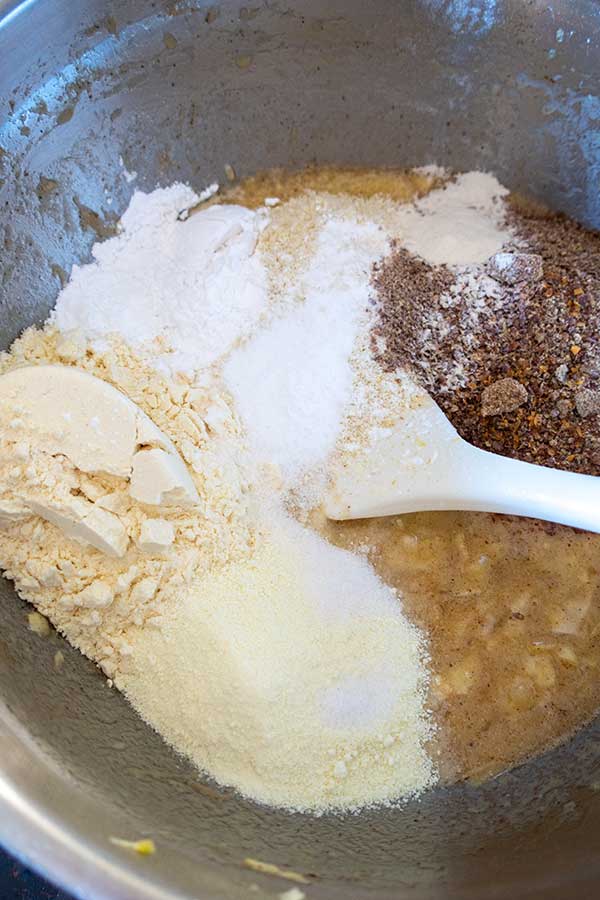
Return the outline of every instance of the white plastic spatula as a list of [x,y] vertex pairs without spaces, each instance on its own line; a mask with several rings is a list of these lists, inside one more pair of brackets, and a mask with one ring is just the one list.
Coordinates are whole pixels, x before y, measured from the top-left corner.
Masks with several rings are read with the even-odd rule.
[[440,510],[467,510],[492,512],[539,518],[600,533],[600,478],[570,473],[514,460],[478,449],[463,440],[431,397],[424,391],[411,384],[407,394],[406,408],[392,429],[381,434],[366,452],[334,467],[324,505],[328,518],[339,520],[393,515],[410,512]]

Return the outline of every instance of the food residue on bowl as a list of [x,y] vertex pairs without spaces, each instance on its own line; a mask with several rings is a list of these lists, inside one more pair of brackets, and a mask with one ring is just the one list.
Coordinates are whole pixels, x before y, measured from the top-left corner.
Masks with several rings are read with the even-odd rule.
[[109,839],[112,844],[121,848],[133,851],[141,856],[145,856],[154,855],[156,852],[156,846],[153,840],[148,838],[136,840],[131,840],[123,839],[111,836]]

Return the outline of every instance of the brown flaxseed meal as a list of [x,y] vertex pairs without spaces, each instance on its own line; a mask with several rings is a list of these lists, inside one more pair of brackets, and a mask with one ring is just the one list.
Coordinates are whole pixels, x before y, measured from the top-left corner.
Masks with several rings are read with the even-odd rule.
[[[381,364],[388,370],[404,367],[431,393],[463,437],[479,447],[527,461],[595,475],[600,474],[600,235],[561,215],[546,215],[513,207],[508,214],[515,237],[514,245],[482,265],[455,270],[442,266],[432,266],[398,246],[374,269],[373,282],[379,304],[379,319],[373,342]],[[507,403],[494,414],[482,414],[482,401],[492,385],[509,379],[520,386],[521,404]]]

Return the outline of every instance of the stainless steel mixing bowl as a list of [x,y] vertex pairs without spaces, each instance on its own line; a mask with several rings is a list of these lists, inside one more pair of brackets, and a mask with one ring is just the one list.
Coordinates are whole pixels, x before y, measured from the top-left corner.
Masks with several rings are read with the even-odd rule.
[[[200,0],[0,0],[0,342],[5,347],[26,325],[44,320],[73,262],[87,259],[92,242],[109,234],[134,188],[122,169],[139,173],[134,186],[148,188],[183,178],[199,188],[222,176],[225,163],[240,176],[268,166],[319,162],[408,165],[428,163],[492,170],[506,183],[594,225],[600,225],[600,8],[582,0],[253,0],[208,4]],[[193,769],[165,747],[91,665],[56,636],[43,640],[27,630],[26,607],[5,582],[1,594],[0,661],[0,838],[11,849],[80,896],[98,898],[246,898],[251,885],[258,885],[256,896],[275,896],[291,885],[247,871],[241,861],[248,855],[311,875],[310,898],[492,898],[593,896],[600,874],[600,730],[595,722],[567,745],[486,784],[435,790],[418,804],[351,817],[314,819],[262,809],[227,793],[200,793]],[[159,846],[155,857],[137,858],[109,844],[108,835],[136,836],[150,834]],[[66,659],[58,673],[52,660],[59,646]]]

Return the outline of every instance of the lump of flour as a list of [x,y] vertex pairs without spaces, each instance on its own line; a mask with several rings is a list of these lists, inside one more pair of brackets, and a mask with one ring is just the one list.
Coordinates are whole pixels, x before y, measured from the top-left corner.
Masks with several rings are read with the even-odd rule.
[[[95,397],[95,409],[65,396],[40,408],[20,390],[4,392],[0,408],[0,420],[4,425],[0,445],[0,566],[22,597],[34,603],[76,647],[99,663],[109,676],[115,676],[130,649],[128,633],[132,626],[158,625],[165,606],[176,599],[199,572],[245,556],[253,541],[246,496],[245,450],[241,429],[225,395],[213,383],[201,385],[189,379],[173,380],[145,364],[129,347],[113,339],[102,353],[94,350],[78,332],[61,335],[51,328],[44,331],[30,330],[0,360],[1,377],[22,388],[24,366],[34,366],[45,384],[46,399],[52,391],[48,373],[60,374],[61,368],[40,363],[79,364],[75,380],[95,382],[88,374],[102,378],[101,389],[117,396],[116,416]],[[89,443],[73,439],[80,414],[85,418]],[[143,416],[118,390],[129,396],[143,410]],[[175,460],[184,470],[167,465]],[[163,454],[148,461],[148,454]]]
[[[171,441],[128,398],[106,382],[73,367],[36,365],[19,367],[8,371],[0,380],[0,520],[16,521],[38,516],[56,525],[68,537],[94,547],[110,556],[124,557],[129,543],[128,528],[112,498],[119,492],[129,494],[131,502],[153,507],[200,507],[200,498],[190,474]],[[106,476],[115,479],[108,494],[103,489]]]

